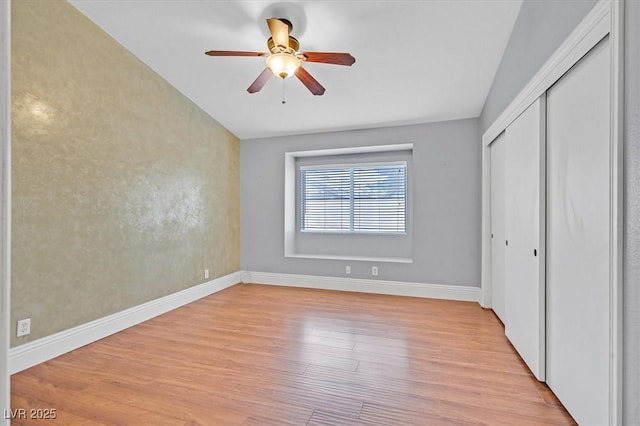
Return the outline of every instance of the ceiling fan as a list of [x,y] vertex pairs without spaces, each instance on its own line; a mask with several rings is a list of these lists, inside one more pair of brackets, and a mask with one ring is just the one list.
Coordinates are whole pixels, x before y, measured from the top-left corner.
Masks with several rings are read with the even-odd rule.
[[294,75],[315,95],[322,95],[325,91],[324,87],[302,67],[302,62],[312,62],[350,66],[355,62],[355,58],[348,53],[324,52],[299,52],[299,41],[290,35],[292,28],[291,22],[286,19],[278,18],[268,18],[267,23],[271,36],[267,41],[268,52],[229,51],[213,50],[204,53],[210,56],[245,56],[266,57],[266,67],[253,83],[246,89],[250,93],[255,93],[261,90],[273,74],[283,80]]

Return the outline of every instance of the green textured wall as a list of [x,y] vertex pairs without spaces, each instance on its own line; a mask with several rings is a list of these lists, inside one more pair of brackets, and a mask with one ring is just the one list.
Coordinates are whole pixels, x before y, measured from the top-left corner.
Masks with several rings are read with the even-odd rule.
[[12,226],[12,330],[19,319],[32,318],[30,337],[12,338],[13,347],[202,283],[204,268],[211,269],[211,279],[240,270],[239,223],[239,140],[64,0],[21,0],[12,2],[13,221]]

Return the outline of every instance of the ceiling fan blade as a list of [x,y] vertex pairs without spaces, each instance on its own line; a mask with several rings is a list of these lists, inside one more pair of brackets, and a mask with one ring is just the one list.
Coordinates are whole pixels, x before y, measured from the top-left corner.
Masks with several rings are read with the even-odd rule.
[[213,50],[205,52],[205,54],[211,56],[253,56],[258,57],[265,56],[268,54],[264,52],[235,51]]
[[251,84],[247,90],[250,93],[255,93],[261,90],[270,78],[272,74],[271,69],[265,68],[255,81]]
[[355,62],[355,58],[351,54],[347,53],[325,52],[301,52],[301,54],[307,62],[313,62],[330,64],[350,66]]
[[299,67],[295,73],[296,77],[315,95],[323,95],[326,89],[310,74],[303,68]]
[[287,48],[289,47],[289,25],[285,22],[279,19],[275,18],[270,18],[266,20],[275,45],[280,46]]

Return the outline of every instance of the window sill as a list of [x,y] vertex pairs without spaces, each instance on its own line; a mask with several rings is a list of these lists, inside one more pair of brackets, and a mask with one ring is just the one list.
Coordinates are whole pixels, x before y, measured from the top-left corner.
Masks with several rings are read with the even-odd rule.
[[400,263],[408,264],[413,263],[413,258],[403,258],[381,257],[359,256],[342,256],[326,254],[306,254],[296,253],[294,254],[285,255],[286,258],[318,259],[329,260],[338,260],[361,261],[377,262]]

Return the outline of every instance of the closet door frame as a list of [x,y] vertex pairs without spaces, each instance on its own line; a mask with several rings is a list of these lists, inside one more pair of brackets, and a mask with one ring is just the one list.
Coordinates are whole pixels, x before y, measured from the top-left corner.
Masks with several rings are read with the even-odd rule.
[[[10,285],[11,211],[11,92],[10,88],[11,74],[11,0],[0,2],[0,163],[0,325],[0,409],[3,413],[11,408],[10,399],[10,384],[9,361],[10,339]],[[3,414],[0,418],[0,426],[9,425],[10,420]]]
[[624,93],[623,80],[623,44],[624,0],[600,0],[583,20],[488,129],[482,137],[482,243],[481,306],[491,309],[491,250],[490,145],[506,128],[516,118],[532,103],[541,96],[564,74],[601,40],[608,35],[611,43],[611,58],[610,65],[611,81],[610,188],[610,256],[609,298],[610,308],[609,327],[610,331],[609,400],[609,424],[622,425],[622,373],[623,365],[622,354],[623,334],[622,312],[623,206],[623,110]]

